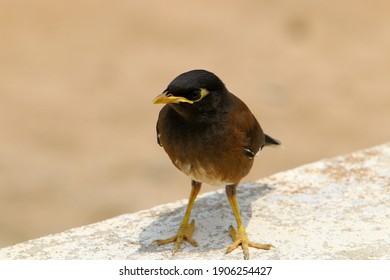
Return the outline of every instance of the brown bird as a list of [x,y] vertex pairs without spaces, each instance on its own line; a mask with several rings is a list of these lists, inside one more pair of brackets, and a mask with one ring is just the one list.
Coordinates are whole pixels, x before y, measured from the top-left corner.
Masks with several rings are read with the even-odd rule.
[[230,232],[233,242],[225,251],[229,253],[241,245],[243,250],[245,259],[249,259],[249,247],[260,249],[269,250],[273,245],[256,243],[249,240],[241,218],[238,204],[236,198],[236,188],[241,179],[248,174],[253,164],[255,155],[265,146],[272,145],[279,145],[280,142],[263,133],[259,123],[245,104],[237,97],[228,91],[223,82],[214,74],[205,70],[194,70],[184,73],[175,78],[162,93],[153,100],[153,104],[166,104],[160,112],[157,124],[157,141],[164,149],[175,166],[190,177],[192,181],[192,188],[186,212],[176,235],[167,239],[154,241],[159,245],[174,243],[173,255],[179,250],[184,239],[194,246],[199,246],[192,236],[195,226],[194,220],[189,222],[192,208],[203,183],[214,185],[225,185],[227,197],[233,211],[237,224],[237,230],[230,226]]

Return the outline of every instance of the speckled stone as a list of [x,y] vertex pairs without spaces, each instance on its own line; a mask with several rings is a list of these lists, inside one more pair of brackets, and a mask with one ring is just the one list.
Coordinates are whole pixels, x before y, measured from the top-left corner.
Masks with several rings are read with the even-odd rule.
[[[249,236],[253,241],[273,244],[276,248],[266,251],[250,248],[250,259],[390,259],[390,143],[342,156],[323,160],[270,176],[255,183],[242,185],[238,190],[238,199],[243,220]],[[135,213],[122,215],[111,219],[0,249],[0,259],[202,259],[242,259],[243,255],[240,248],[225,256],[225,249],[232,242],[228,232],[229,225],[236,224],[225,195],[224,188],[215,192],[205,193],[196,200],[191,217],[196,220],[196,228],[193,236],[201,246],[193,247],[187,243],[183,245],[181,250],[173,256],[171,252],[172,245],[157,246],[151,242],[159,238],[167,238],[175,233],[184,214],[187,201],[184,200],[156,207]]]

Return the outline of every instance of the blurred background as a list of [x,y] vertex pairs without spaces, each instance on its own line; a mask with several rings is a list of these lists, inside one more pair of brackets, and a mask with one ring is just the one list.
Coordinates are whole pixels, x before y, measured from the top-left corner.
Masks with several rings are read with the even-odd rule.
[[[107,1],[85,0],[2,0],[0,6],[0,247],[165,203],[188,198],[191,182],[172,165],[164,151],[156,144],[155,125],[161,106],[150,103],[154,97],[163,91],[171,80],[184,71],[201,68],[214,72],[224,81],[230,91],[239,96],[251,109],[267,133],[283,142],[284,149],[264,149],[245,181],[252,181],[271,174],[324,158],[347,153],[390,141],[390,1],[370,1],[252,0],[230,1],[224,0],[168,1],[128,0]],[[203,192],[216,189],[205,184]]]

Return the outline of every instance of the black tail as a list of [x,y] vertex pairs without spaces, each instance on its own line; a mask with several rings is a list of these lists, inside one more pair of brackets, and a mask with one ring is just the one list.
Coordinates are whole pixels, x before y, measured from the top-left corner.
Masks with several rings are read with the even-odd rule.
[[271,137],[266,134],[265,135],[265,145],[263,146],[276,145],[280,145],[281,143],[281,142]]

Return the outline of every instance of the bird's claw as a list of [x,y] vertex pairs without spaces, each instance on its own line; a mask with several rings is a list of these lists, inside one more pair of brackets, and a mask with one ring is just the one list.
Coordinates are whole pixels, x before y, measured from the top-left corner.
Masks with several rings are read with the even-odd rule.
[[239,228],[238,232],[235,230],[233,226],[229,227],[230,234],[233,239],[234,242],[229,246],[227,248],[225,254],[229,253],[236,249],[240,244],[242,248],[244,255],[244,259],[247,260],[249,259],[249,247],[252,247],[258,249],[269,250],[274,246],[270,244],[266,244],[256,243],[249,240],[246,233],[245,229],[242,227]]
[[171,243],[175,243],[174,247],[172,250],[172,254],[174,254],[179,251],[180,247],[184,240],[188,241],[189,243],[195,247],[198,247],[199,245],[192,237],[195,228],[195,224],[194,220],[189,224],[182,224],[179,228],[177,234],[167,239],[155,240],[154,243],[155,243],[159,246]]

